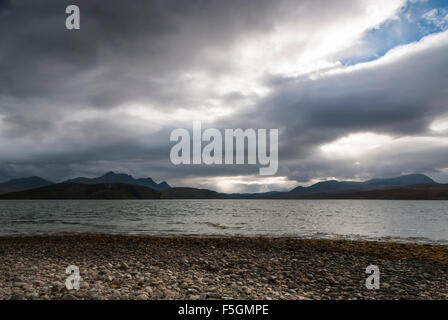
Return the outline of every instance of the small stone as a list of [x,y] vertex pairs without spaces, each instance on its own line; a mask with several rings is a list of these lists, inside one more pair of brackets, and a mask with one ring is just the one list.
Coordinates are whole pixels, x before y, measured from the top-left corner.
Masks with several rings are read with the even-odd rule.
[[21,288],[25,288],[27,285],[26,283],[22,282],[14,282],[13,285],[13,287]]
[[71,294],[65,294],[62,298],[62,300],[80,300],[77,297]]
[[148,299],[148,295],[145,293],[143,293],[139,295],[135,298],[138,300],[146,300]]
[[148,286],[149,287],[147,287],[144,289],[146,293],[147,292],[148,294],[152,294],[153,292],[152,288]]
[[11,297],[11,300],[23,300],[24,298],[24,297],[23,293],[14,292]]
[[122,270],[128,270],[129,268],[129,266],[124,262],[122,262],[120,266],[118,268]]
[[207,298],[214,299],[221,299],[221,295],[217,293],[207,293]]
[[174,291],[166,289],[164,292],[165,296],[171,298],[171,299],[175,297],[176,293]]

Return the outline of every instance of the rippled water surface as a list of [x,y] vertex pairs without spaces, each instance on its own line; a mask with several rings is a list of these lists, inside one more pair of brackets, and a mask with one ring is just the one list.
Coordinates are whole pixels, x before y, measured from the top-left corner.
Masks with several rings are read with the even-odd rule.
[[448,201],[332,200],[117,200],[111,201],[103,200],[65,201],[53,200],[8,201],[4,200],[0,202],[0,234],[5,235],[34,234],[68,232],[89,232],[123,234],[184,234],[233,235],[265,235],[328,238],[390,238],[403,241],[424,242],[436,241],[445,243],[448,239]]

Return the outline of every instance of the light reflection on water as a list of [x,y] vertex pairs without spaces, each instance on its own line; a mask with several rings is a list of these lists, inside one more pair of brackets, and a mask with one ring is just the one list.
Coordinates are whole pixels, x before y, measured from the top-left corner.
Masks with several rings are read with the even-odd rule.
[[425,242],[435,241],[445,243],[448,239],[448,201],[407,201],[375,200],[111,200],[32,200],[26,201],[4,200],[0,202],[0,235],[43,234],[65,232],[86,232],[120,234],[141,234],[158,235],[162,234],[255,235],[356,239],[381,238],[400,241]]

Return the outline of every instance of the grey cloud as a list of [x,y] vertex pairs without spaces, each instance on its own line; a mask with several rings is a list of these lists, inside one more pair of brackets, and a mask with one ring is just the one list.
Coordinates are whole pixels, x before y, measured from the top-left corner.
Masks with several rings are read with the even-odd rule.
[[[439,46],[389,64],[314,80],[266,74],[262,80],[273,91],[266,99],[236,91],[221,96],[212,90],[199,94],[193,93],[181,75],[193,71],[199,71],[212,78],[232,73],[235,62],[227,54],[232,46],[242,39],[249,39],[273,30],[279,23],[289,19],[300,21],[303,33],[311,33],[318,23],[335,23],[364,10],[361,2],[345,1],[301,1],[235,0],[153,1],[85,0],[75,1],[81,9],[81,31],[71,32],[65,29],[65,7],[73,1],[49,0],[38,1],[0,1],[0,113],[3,125],[0,138],[11,143],[1,145],[16,149],[12,155],[0,155],[0,178],[34,174],[57,180],[81,174],[96,175],[108,170],[127,171],[137,176],[150,175],[158,179],[187,179],[196,177],[256,174],[259,166],[194,166],[176,167],[169,163],[169,133],[174,123],[145,134],[137,130],[127,118],[107,116],[109,111],[130,103],[150,105],[155,109],[167,113],[179,107],[195,109],[209,99],[218,99],[230,106],[247,102],[247,112],[241,110],[212,124],[220,128],[280,128],[280,174],[300,181],[327,176],[354,177],[392,174],[402,170],[420,170],[435,172],[444,165],[445,154],[436,148],[427,151],[437,162],[414,154],[404,159],[398,155],[382,166],[372,161],[360,169],[341,161],[327,161],[316,156],[316,148],[352,132],[369,131],[397,136],[428,134],[428,123],[446,111],[448,70],[447,46]],[[92,119],[62,122],[68,115],[81,110],[99,110],[103,116]],[[386,163],[378,154],[376,161]],[[24,146],[34,145],[33,151]]]

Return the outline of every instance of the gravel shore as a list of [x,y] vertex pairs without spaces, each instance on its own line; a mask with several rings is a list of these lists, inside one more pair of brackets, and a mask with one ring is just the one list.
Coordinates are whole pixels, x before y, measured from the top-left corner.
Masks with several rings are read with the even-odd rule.
[[[448,246],[442,246],[356,241],[314,240],[304,239],[253,237],[198,237],[180,236],[166,237],[99,235],[84,234],[19,237],[0,237],[0,299],[448,299]],[[372,264],[380,268],[380,290],[366,290],[365,281],[368,276],[364,270]],[[65,283],[68,276],[65,272],[68,265],[75,265],[80,268],[80,290],[67,290]]]

